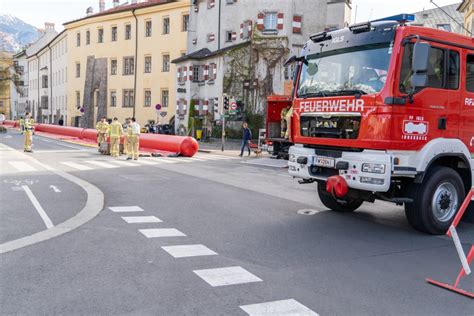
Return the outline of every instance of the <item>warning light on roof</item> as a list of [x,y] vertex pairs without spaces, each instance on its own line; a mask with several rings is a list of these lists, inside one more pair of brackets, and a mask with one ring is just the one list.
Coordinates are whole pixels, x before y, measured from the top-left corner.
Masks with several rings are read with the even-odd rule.
[[410,22],[414,22],[415,20],[415,15],[411,14],[398,14],[400,15],[396,15],[383,18],[372,21],[372,22],[385,21],[396,21],[401,24],[405,24]]

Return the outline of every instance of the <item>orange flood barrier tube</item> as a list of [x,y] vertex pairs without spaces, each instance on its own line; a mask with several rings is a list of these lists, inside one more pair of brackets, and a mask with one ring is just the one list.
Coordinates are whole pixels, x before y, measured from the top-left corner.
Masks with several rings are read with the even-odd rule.
[[178,153],[186,157],[191,157],[195,155],[199,148],[198,142],[194,138],[187,136],[164,135],[162,134],[140,134],[140,147],[148,149],[153,149],[158,150]]
[[[191,157],[195,155],[199,148],[198,142],[194,138],[187,136],[181,136],[157,134],[140,134],[140,148],[148,150],[153,150],[176,153],[186,157]],[[97,141],[97,131],[94,129],[87,129],[75,127],[63,126],[48,124],[37,124],[35,130],[41,132],[66,136],[93,141]],[[4,121],[3,124],[10,126],[15,126],[16,122],[14,121]]]
[[9,120],[4,120],[2,124],[5,125],[13,127],[16,127],[18,123],[17,121]]
[[47,124],[37,124],[35,128],[36,131],[41,132],[60,135],[78,138],[81,138],[83,130],[83,128],[73,127],[55,125]]

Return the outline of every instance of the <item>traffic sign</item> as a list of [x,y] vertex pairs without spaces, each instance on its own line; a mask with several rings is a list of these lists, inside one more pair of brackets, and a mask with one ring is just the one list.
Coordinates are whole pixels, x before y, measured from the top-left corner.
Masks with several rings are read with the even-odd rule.
[[161,117],[165,117],[167,114],[167,112],[161,112],[160,115]]
[[162,107],[160,104],[156,104],[155,107],[155,109],[159,111]]

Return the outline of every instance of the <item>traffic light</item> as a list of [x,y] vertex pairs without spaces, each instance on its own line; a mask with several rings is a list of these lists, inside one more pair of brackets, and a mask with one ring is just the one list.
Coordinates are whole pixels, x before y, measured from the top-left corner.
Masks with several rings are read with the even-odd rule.
[[224,111],[228,111],[229,109],[229,97],[226,95],[224,95],[223,98],[223,103]]
[[215,98],[213,104],[213,111],[215,114],[219,114],[220,111],[219,110],[220,106],[219,105],[218,98]]

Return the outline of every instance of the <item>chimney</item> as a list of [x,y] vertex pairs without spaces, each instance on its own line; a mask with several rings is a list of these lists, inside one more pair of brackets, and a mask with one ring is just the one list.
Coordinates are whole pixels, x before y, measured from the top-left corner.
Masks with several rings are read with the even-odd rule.
[[93,8],[92,7],[88,7],[86,11],[86,15],[89,16],[93,14]]
[[119,6],[119,0],[113,0],[113,7],[115,8]]
[[103,12],[105,9],[105,0],[99,0],[99,12]]
[[55,28],[55,24],[50,22],[46,22],[44,23],[45,27],[45,31],[52,30],[56,29]]

